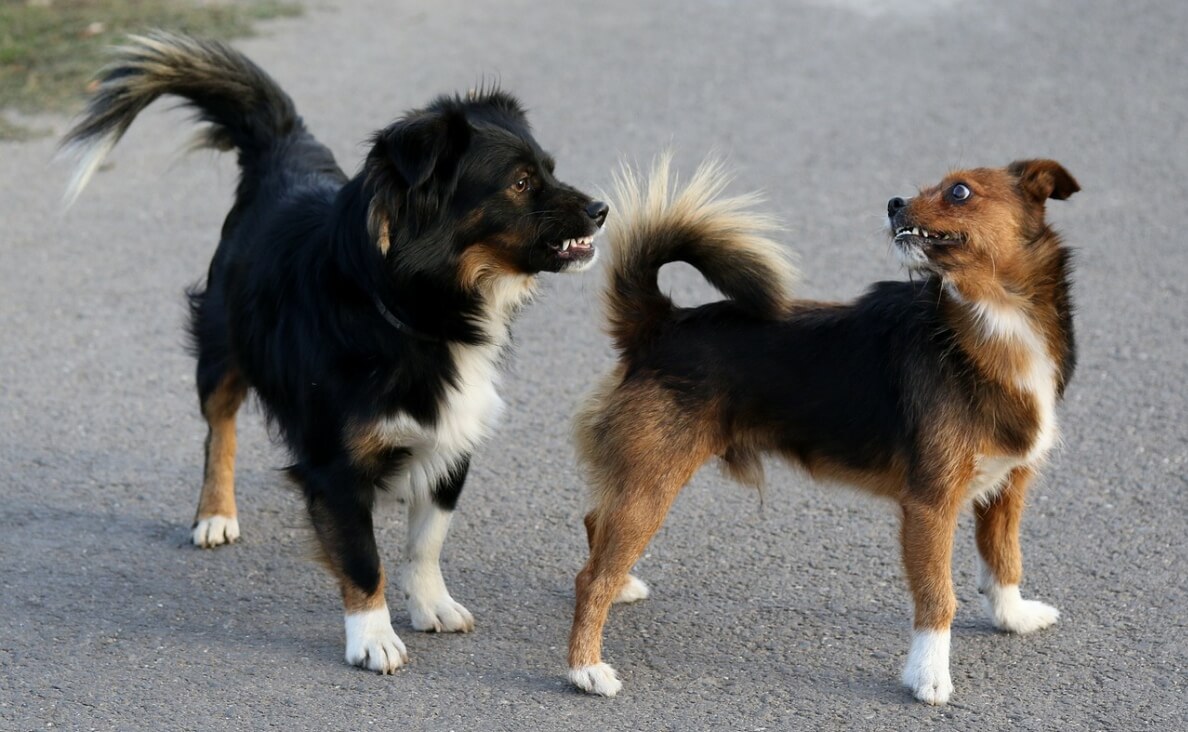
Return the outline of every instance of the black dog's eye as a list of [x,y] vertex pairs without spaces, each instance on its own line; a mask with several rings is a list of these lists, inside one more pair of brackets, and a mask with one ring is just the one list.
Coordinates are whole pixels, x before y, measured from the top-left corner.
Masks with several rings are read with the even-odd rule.
[[532,188],[529,176],[524,176],[518,180],[512,185],[512,189],[517,193],[523,193]]
[[950,196],[953,201],[958,202],[964,202],[972,196],[972,192],[964,183],[956,183],[950,190]]

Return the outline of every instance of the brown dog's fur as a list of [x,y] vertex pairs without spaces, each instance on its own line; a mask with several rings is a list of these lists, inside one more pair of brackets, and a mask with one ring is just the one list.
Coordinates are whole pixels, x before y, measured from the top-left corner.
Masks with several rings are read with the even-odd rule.
[[[889,214],[896,246],[922,281],[880,284],[852,304],[794,301],[787,292],[794,273],[775,244],[762,236],[770,221],[747,211],[750,199],[718,199],[724,180],[716,168],[702,168],[685,190],[672,197],[664,161],[646,186],[629,172],[619,183],[618,217],[610,227],[611,264],[607,294],[608,321],[621,361],[579,408],[575,431],[579,455],[589,470],[594,506],[585,520],[591,557],[576,579],[576,612],[569,646],[570,680],[587,691],[612,696],[621,684],[600,656],[602,630],[612,601],[646,597],[647,587],[629,574],[679,492],[700,466],[716,455],[742,483],[762,483],[762,453],[779,454],[818,478],[849,483],[897,501],[902,511],[901,549],[915,608],[915,637],[903,681],[924,701],[941,704],[949,697],[948,632],[956,607],[950,569],[954,529],[962,507],[975,503],[982,592],[997,626],[1024,633],[1055,622],[1056,609],[1020,599],[1019,522],[1028,485],[1056,438],[1054,408],[1073,370],[1075,358],[1068,287],[1069,255],[1043,217],[1047,198],[1064,199],[1080,188],[1056,162],[1033,159],[999,169],[958,170],[909,201],[891,199]],[[678,309],[657,289],[656,272],[664,263],[679,260],[693,264],[730,299],[693,309]]]

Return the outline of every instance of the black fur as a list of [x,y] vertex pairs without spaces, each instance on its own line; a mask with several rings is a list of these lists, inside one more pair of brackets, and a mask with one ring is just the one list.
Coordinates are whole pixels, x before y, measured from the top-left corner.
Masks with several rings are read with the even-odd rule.
[[[183,97],[212,128],[205,142],[236,147],[242,171],[234,205],[227,217],[204,285],[189,290],[199,400],[205,406],[230,381],[254,389],[295,459],[288,473],[304,492],[314,526],[330,564],[365,594],[375,590],[382,576],[370,519],[377,490],[404,467],[411,454],[405,445],[367,443],[367,427],[398,414],[430,427],[442,420],[443,396],[458,381],[457,348],[505,340],[509,314],[500,310],[486,281],[467,280],[465,259],[479,246],[495,277],[527,278],[542,271],[561,271],[594,254],[562,251],[561,242],[594,234],[604,218],[591,213],[592,199],[553,177],[553,161],[535,141],[519,102],[508,93],[490,89],[467,97],[442,96],[375,133],[362,171],[349,178],[296,115],[291,100],[266,74],[239,53],[219,44],[159,33],[133,41],[106,74],[82,121],[68,134],[65,143],[76,146],[117,140],[146,105],[163,93]],[[468,470],[470,454],[462,454],[438,479],[431,497],[444,510],[454,509]]]
[[937,312],[938,284],[934,279],[921,282],[883,282],[849,305],[804,303],[780,320],[758,319],[738,303],[725,301],[677,311],[655,336],[654,347],[629,354],[627,378],[659,379],[671,392],[685,396],[691,409],[702,409],[707,402],[722,403],[722,420],[732,434],[762,435],[763,449],[783,452],[810,466],[823,459],[857,471],[886,470],[897,455],[911,454],[923,419],[976,381],[961,353],[955,349],[952,334]]

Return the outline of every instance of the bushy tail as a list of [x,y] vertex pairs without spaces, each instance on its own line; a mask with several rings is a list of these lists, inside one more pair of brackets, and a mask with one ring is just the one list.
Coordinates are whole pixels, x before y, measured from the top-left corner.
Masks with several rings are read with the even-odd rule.
[[199,118],[210,124],[198,141],[199,146],[239,150],[241,166],[249,165],[276,140],[302,128],[291,99],[270,77],[243,54],[221,43],[157,31],[128,38],[128,44],[117,49],[112,62],[99,73],[98,87],[79,122],[63,137],[62,148],[79,153],[80,162],[66,193],[67,203],[74,202],[104,159],[143,109],[163,94],[181,97],[199,112]]
[[719,162],[707,161],[700,166],[687,184],[679,190],[671,170],[671,155],[659,158],[647,179],[625,166],[615,178],[613,201],[607,235],[611,258],[605,300],[610,333],[619,351],[628,352],[648,343],[660,325],[671,317],[675,305],[659,288],[657,278],[661,265],[681,260],[695,267],[711,284],[745,310],[760,318],[777,318],[787,312],[797,271],[781,247],[763,234],[777,228],[772,217],[753,211],[756,195],[721,196],[730,179]]

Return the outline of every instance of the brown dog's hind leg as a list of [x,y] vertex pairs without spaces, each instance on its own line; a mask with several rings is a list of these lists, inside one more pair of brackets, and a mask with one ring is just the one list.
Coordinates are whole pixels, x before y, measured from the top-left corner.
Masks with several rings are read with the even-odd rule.
[[591,557],[576,579],[576,605],[569,645],[569,678],[576,686],[591,693],[612,697],[622,687],[613,668],[601,662],[602,633],[611,603],[632,587],[629,573],[662,523],[673,501],[697,469],[713,454],[705,428],[668,406],[653,393],[636,401],[618,400],[619,409],[606,409],[597,429],[579,432],[579,446],[589,465],[597,507],[585,518]]
[[[616,604],[627,604],[644,600],[650,596],[650,588],[644,581],[632,574],[628,574],[612,602]],[[596,515],[592,510],[584,518],[589,550],[593,550]]]
[[237,444],[236,435],[236,418],[238,410],[246,396],[247,388],[236,371],[228,370],[209,393],[200,395],[202,413],[208,424],[208,433],[205,444],[204,478],[192,531],[192,542],[199,547],[209,548],[234,542],[239,536],[239,530],[234,490],[234,468]]
[[1023,467],[1012,471],[1001,491],[990,502],[975,504],[976,526],[976,539],[979,557],[978,587],[986,613],[996,627],[1002,630],[1023,634],[1035,631],[1051,625],[1057,621],[1060,612],[1055,608],[1039,601],[1022,600],[1019,587],[1022,577],[1022,557],[1019,539],[1019,529],[1027,490],[1033,476],[1031,469]]

